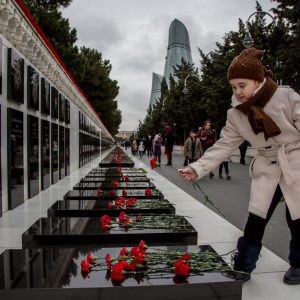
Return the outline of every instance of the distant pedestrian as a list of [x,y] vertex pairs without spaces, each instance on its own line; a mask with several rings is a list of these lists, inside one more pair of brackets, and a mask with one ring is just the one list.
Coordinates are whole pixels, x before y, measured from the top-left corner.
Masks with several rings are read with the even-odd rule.
[[240,153],[240,164],[246,165],[245,164],[245,157],[247,149],[248,146],[250,145],[248,141],[246,139],[244,142],[243,140],[243,144],[242,142],[239,147]]
[[137,140],[134,139],[132,142],[132,153],[133,155],[137,155],[138,151],[138,147]]
[[185,142],[184,147],[184,155],[186,163],[186,165],[191,163],[195,161],[200,158],[203,152],[201,142],[199,138],[197,136],[196,130],[190,130],[190,135]]
[[152,137],[153,136],[149,135],[148,136],[145,143],[145,147],[147,154],[148,157],[152,156],[153,150],[152,152],[153,146],[153,142]]
[[229,180],[231,179],[231,177],[229,173],[229,158],[228,160],[224,160],[219,166],[219,178],[223,179],[223,174],[222,176],[223,168],[224,166],[226,177],[226,179]]
[[144,143],[142,140],[139,144],[138,148],[139,156],[142,157],[143,157],[143,156],[145,149]]
[[[204,123],[202,128],[201,126],[198,132],[198,136],[200,139],[202,145],[203,153],[205,153],[207,149],[208,149],[213,146],[216,141],[216,132],[212,127],[212,123],[210,119],[207,119]],[[209,173],[209,177],[212,178],[214,177],[214,173],[212,171]]]
[[127,139],[125,142],[125,150],[127,150],[127,149],[130,145],[129,141]]
[[162,139],[160,133],[159,133],[155,135],[153,142],[153,154],[156,158],[157,164],[157,166],[160,166],[161,162],[161,151]]
[[172,156],[174,140],[173,135],[173,130],[171,126],[170,125],[166,125],[165,127],[164,134],[164,139],[165,153],[167,156],[167,160],[168,160],[166,165],[172,165]]

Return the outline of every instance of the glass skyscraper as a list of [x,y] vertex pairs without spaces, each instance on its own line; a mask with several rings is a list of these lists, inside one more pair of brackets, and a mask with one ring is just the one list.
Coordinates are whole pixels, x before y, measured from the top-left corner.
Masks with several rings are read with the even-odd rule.
[[149,103],[149,107],[152,106],[161,95],[161,86],[162,78],[165,77],[168,84],[171,73],[173,76],[173,68],[177,65],[182,65],[182,58],[187,62],[193,64],[190,46],[189,34],[184,24],[177,19],[174,19],[169,28],[169,36],[165,66],[164,71],[164,75],[162,76],[156,73],[153,73],[152,80],[152,86],[150,99]]

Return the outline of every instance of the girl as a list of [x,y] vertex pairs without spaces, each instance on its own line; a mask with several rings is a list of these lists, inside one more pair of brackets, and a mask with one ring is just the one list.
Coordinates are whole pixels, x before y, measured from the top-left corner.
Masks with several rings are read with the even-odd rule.
[[272,79],[272,72],[265,69],[261,62],[261,58],[264,52],[253,48],[242,50],[239,56],[235,57],[228,69],[227,78],[232,88],[233,93],[232,100],[232,108],[228,110],[226,125],[222,130],[220,139],[210,148],[206,151],[203,157],[186,168],[178,170],[181,176],[188,180],[194,180],[199,179],[212,170],[225,159],[245,140],[249,141],[251,145],[257,149],[259,154],[254,158],[250,165],[250,174],[252,180],[248,220],[246,224],[243,237],[239,238],[237,245],[237,252],[233,258],[235,269],[250,273],[242,279],[247,281],[256,265],[262,246],[261,242],[265,228],[283,194],[286,204],[286,218],[291,233],[290,250],[289,256],[290,266],[283,279],[286,284],[300,284],[300,203],[299,199],[300,189],[300,96],[292,89],[288,87],[279,87]]

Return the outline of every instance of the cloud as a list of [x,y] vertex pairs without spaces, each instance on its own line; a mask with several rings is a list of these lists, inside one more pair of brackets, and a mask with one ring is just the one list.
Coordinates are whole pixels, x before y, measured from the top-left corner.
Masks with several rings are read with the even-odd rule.
[[[185,24],[189,34],[193,59],[196,67],[200,68],[200,56],[197,49],[198,47],[206,53],[216,48],[216,42],[221,42],[226,32],[238,29],[238,19],[241,18],[245,22],[250,14],[255,11],[256,1],[242,0],[229,0],[225,1],[215,0],[115,0],[106,1],[92,0],[73,0],[70,6],[62,11],[64,17],[68,18],[72,27],[77,28],[78,44],[97,49],[102,54],[104,59],[108,59],[112,65],[111,78],[118,81],[120,88],[120,93],[117,99],[119,108],[122,112],[122,119],[121,130],[133,130],[137,128],[139,119],[144,120],[149,103],[152,80],[152,72],[163,74],[168,41],[169,25],[176,18]],[[271,7],[275,7],[276,3],[266,0],[260,0],[263,10],[268,11]]]

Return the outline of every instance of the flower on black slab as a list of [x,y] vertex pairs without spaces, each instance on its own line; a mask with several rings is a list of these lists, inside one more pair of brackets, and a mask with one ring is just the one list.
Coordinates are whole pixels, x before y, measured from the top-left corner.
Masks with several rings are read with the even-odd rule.
[[188,264],[186,264],[184,260],[180,259],[178,260],[173,263],[174,271],[176,275],[184,276],[188,276],[189,274],[189,272],[190,268]]
[[147,196],[151,196],[152,194],[151,188],[147,187],[145,190],[145,195]]
[[109,253],[103,258],[98,259],[104,262],[96,264],[96,258],[88,253],[86,259],[81,261],[81,269],[83,278],[87,278],[89,273],[93,271],[98,271],[97,266],[101,270],[106,267],[107,271],[106,280],[112,280],[113,285],[119,284],[126,279],[134,277],[140,283],[145,276],[148,280],[152,278],[169,278],[173,275],[173,282],[176,284],[188,283],[188,276],[201,275],[205,272],[221,272],[222,274],[236,272],[223,261],[219,259],[221,256],[214,252],[210,251],[205,251],[186,253],[175,250],[166,250],[153,248],[149,248],[142,239],[139,244],[129,249],[125,247],[121,248],[117,257],[113,258]]
[[129,179],[128,175],[121,174],[121,177],[123,181],[128,181]]

